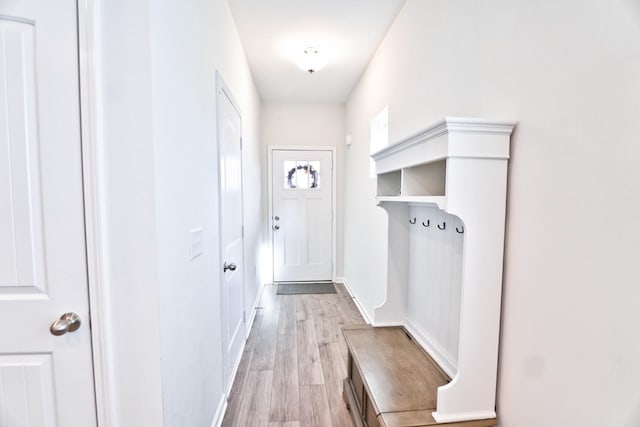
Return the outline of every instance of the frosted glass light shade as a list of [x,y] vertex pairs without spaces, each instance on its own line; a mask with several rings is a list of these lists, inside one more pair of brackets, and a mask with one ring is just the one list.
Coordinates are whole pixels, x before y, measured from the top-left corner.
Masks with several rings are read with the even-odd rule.
[[296,62],[299,68],[310,73],[311,74],[319,70],[325,66],[327,62],[326,58],[317,48],[313,47],[308,47],[304,49],[304,50],[296,60]]

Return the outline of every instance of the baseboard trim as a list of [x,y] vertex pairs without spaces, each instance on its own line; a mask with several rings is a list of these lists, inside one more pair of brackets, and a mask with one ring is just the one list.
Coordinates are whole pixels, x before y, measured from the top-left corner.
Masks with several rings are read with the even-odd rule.
[[495,411],[483,412],[468,412],[455,414],[441,414],[436,411],[431,414],[435,421],[439,423],[460,422],[476,420],[493,419],[497,417],[496,413]]
[[233,371],[229,383],[225,385],[222,400],[219,405],[212,423],[212,427],[219,427],[223,420],[227,407],[228,398],[232,387],[235,380],[246,345],[247,340],[254,323],[260,299],[264,290],[264,284],[261,284],[255,300],[245,327],[245,336],[240,353],[240,356],[234,364]]
[[261,285],[257,293],[257,296],[252,307],[251,311],[249,315],[249,319],[245,325],[245,337],[243,342],[241,351],[239,353],[240,357],[235,361],[233,370],[229,383],[225,387],[225,395],[228,397],[236,377],[237,373],[246,344],[248,337],[254,322],[257,310],[256,308],[258,305],[261,298],[262,293],[264,289],[264,285]]
[[246,327],[245,333],[247,337],[248,337],[256,317],[257,310],[265,285],[261,284],[256,296],[256,298],[254,302],[247,322],[245,327]]
[[367,324],[373,324],[371,318],[366,311],[359,301],[357,297],[353,291],[345,277],[341,277],[336,279],[336,281],[341,283],[344,285],[347,292],[352,299],[357,308]]
[[401,322],[376,322],[371,326],[378,327],[392,327],[403,326],[405,325]]
[[221,427],[226,410],[227,406],[227,396],[225,392],[221,397],[220,401],[213,419],[210,427]]
[[228,384],[225,385],[224,390],[224,395],[228,398],[229,395],[237,374],[238,368],[239,368],[243,353],[244,353],[244,349],[246,342],[246,338],[244,342],[243,342],[241,350],[239,351],[239,355],[238,359],[234,362],[233,367],[233,368]]

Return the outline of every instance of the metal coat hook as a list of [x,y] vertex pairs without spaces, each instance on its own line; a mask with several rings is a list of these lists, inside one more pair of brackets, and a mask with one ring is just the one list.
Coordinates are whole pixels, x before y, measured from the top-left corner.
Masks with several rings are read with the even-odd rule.
[[416,217],[414,217],[412,221],[411,219],[409,220],[410,224],[416,224]]
[[425,227],[429,227],[430,225],[430,220],[427,220],[427,221],[426,225],[424,221],[423,220],[422,225]]
[[461,225],[461,229],[460,230],[457,226],[456,229],[456,230],[459,234],[463,234],[464,232],[464,227],[465,226]]
[[437,227],[441,230],[445,230],[446,228],[446,222],[443,222],[442,227],[438,224]]

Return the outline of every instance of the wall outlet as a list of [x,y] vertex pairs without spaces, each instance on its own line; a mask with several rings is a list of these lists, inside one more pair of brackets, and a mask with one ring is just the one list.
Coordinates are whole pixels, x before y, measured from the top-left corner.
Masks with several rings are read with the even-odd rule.
[[190,259],[193,259],[203,254],[203,228],[201,227],[190,230],[191,240],[190,250],[189,253]]

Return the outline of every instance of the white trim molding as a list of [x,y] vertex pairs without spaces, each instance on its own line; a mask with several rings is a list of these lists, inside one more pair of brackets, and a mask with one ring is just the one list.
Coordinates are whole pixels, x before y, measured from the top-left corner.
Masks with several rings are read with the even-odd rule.
[[[509,159],[509,137],[515,125],[512,121],[494,121],[475,118],[446,117],[438,122],[415,134],[375,152],[370,156],[376,161],[376,173],[380,174],[416,165],[429,163],[450,158],[501,159]],[[478,138],[457,137],[475,133]],[[486,136],[502,136],[506,138],[486,138]],[[478,143],[481,138],[482,142]]]
[[248,338],[249,335],[254,323],[257,311],[264,289],[265,284],[260,284],[251,312],[248,319],[246,319],[245,328],[245,336]]
[[107,252],[105,248],[105,213],[102,144],[100,120],[100,96],[97,60],[100,47],[98,36],[98,0],[77,0],[78,24],[78,45],[82,147],[83,178],[89,297],[97,423],[101,427],[110,427],[116,425],[117,411],[113,385],[114,369],[110,332],[108,280],[107,273]]
[[210,427],[221,427],[228,404],[227,400],[227,396],[224,392],[221,397],[217,408]]
[[371,316],[367,313],[363,306],[360,302],[348,283],[347,279],[343,277],[339,277],[341,278],[336,278],[336,282],[344,284],[346,290],[349,295],[367,324],[372,324]]

